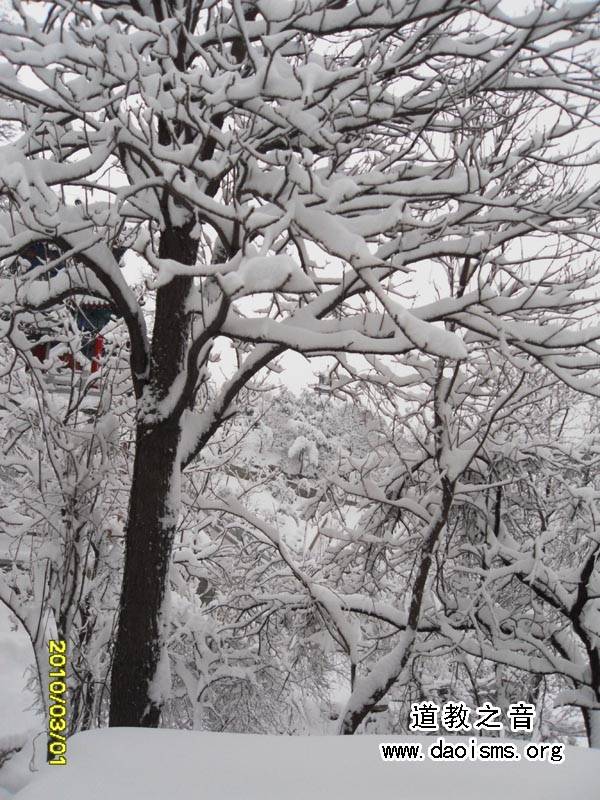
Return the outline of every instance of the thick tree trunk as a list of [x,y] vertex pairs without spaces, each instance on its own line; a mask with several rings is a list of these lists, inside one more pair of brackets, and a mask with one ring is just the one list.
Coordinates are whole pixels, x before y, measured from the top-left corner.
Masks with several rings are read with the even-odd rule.
[[166,587],[173,536],[177,520],[173,517],[172,494],[178,475],[177,451],[180,431],[172,425],[150,429],[138,428],[128,528],[126,542],[125,563],[119,623],[112,670],[110,726],[140,726],[155,727],[159,724],[160,706],[150,699],[149,687],[155,675],[160,657],[160,634],[159,625]]
[[[161,613],[164,603],[173,540],[179,507],[178,489],[180,478],[179,448],[181,410],[174,409],[171,403],[161,405],[184,368],[189,329],[186,303],[192,283],[189,277],[175,277],[157,292],[156,308],[149,373],[144,394],[139,403],[135,456],[126,535],[125,560],[119,619],[112,669],[110,715],[109,726],[133,726],[156,727],[160,720],[160,701],[151,689],[161,656]],[[197,243],[189,237],[189,228],[168,228],[161,236],[159,256],[189,264],[195,263]]]

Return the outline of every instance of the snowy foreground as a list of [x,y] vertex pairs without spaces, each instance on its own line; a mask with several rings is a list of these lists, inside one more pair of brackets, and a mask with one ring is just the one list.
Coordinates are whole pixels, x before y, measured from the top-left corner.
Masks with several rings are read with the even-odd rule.
[[191,800],[370,800],[474,800],[479,797],[488,800],[571,800],[597,800],[599,796],[600,752],[567,747],[564,764],[530,763],[435,763],[428,760],[421,763],[383,763],[379,754],[380,736],[336,737],[283,737],[204,733],[164,730],[115,729],[86,732],[69,739],[67,767],[43,767],[28,785],[15,796],[20,800]]

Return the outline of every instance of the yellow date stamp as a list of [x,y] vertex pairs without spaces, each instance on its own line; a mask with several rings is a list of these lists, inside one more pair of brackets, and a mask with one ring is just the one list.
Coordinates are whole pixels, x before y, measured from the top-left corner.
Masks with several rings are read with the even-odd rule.
[[67,651],[66,640],[49,640],[48,644],[49,658],[49,682],[48,686],[49,696],[48,741],[48,765],[67,765],[66,752],[67,748],[66,741],[67,717]]

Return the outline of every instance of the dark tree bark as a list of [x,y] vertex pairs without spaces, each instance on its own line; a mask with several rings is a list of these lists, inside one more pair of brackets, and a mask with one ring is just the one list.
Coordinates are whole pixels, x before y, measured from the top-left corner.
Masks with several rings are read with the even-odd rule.
[[[125,546],[124,575],[112,671],[110,715],[109,726],[157,727],[160,720],[160,704],[151,699],[149,689],[156,672],[161,653],[160,619],[166,588],[178,507],[177,490],[180,468],[178,453],[180,438],[180,411],[160,412],[159,405],[184,367],[189,327],[185,304],[192,282],[191,278],[177,277],[157,292],[156,315],[151,347],[150,375],[139,404],[134,465]],[[189,235],[189,227],[167,229],[161,236],[159,256],[190,264],[195,262],[197,244]]]
[[119,621],[112,671],[110,726],[143,726],[154,727],[158,725],[160,710],[148,697],[149,685],[155,674],[160,656],[159,619],[164,597],[174,531],[176,522],[170,518],[169,496],[177,463],[177,451],[179,440],[178,425],[154,427],[138,426],[130,509],[126,537],[125,563]]

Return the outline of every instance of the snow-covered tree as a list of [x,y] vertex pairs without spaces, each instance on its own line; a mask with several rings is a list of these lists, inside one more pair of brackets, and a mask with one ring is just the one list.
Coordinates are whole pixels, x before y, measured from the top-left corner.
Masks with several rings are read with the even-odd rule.
[[[551,731],[560,714],[557,703],[580,707],[591,746],[598,746],[595,731],[598,689],[597,652],[597,454],[595,405],[583,395],[577,395],[532,362],[520,361],[518,370],[489,342],[482,347],[470,345],[470,360],[451,370],[438,369],[427,359],[406,358],[418,375],[405,374],[402,391],[390,384],[382,389],[377,372],[363,378],[363,390],[374,399],[380,416],[380,443],[367,457],[348,459],[350,468],[328,477],[329,491],[316,499],[315,526],[332,541],[310,578],[313,596],[328,598],[324,606],[340,632],[339,645],[351,660],[351,693],[341,728],[351,733],[384,701],[394,704],[395,713],[380,717],[381,731],[406,724],[410,699],[443,699],[451,687],[454,699],[491,699],[502,708],[522,698],[544,709],[544,730]],[[571,713],[567,730],[577,731],[577,713]],[[350,506],[349,497],[359,501],[358,509]]]
[[[305,562],[315,540],[315,529],[303,517],[304,505],[323,491],[331,474],[335,474],[341,455],[350,455],[344,444],[349,433],[343,422],[359,416],[341,402],[323,406],[313,392],[305,391],[299,396],[271,390],[257,397],[255,392],[243,392],[240,400],[253,412],[233,417],[183,474],[182,495],[184,510],[176,535],[171,580],[171,620],[168,637],[168,650],[174,687],[171,693],[168,676],[163,683],[168,700],[163,711],[168,724],[257,732],[323,732],[334,729],[331,695],[339,670],[339,646],[323,627],[322,615],[296,566]],[[323,466],[299,477],[297,459],[287,455],[299,432],[317,448]],[[246,512],[276,532],[271,539],[260,536],[252,519],[243,518]]]
[[71,667],[67,676],[70,694],[68,732],[96,725],[106,716],[111,642],[118,599],[121,546],[127,495],[127,442],[133,405],[118,369],[120,344],[117,336],[106,350],[112,351],[112,368],[92,376],[67,368],[59,358],[52,356],[45,366],[32,366],[28,353],[22,353],[0,341],[0,425],[4,434],[0,454],[0,539],[2,550],[0,577],[0,600],[21,623],[31,642],[36,670],[33,683],[39,708],[48,710],[48,639],[66,640]]
[[[598,587],[599,518],[598,451],[596,405],[556,388],[537,404],[536,414],[520,413],[487,445],[487,458],[478,464],[480,490],[462,498],[463,511],[467,506],[471,519],[469,539],[454,551],[453,566],[457,568],[469,597],[469,608],[458,602],[452,580],[440,582],[440,601],[448,617],[443,626],[448,638],[465,652],[539,677],[554,676],[553,701],[581,709],[590,746],[600,747],[600,671]],[[468,632],[456,622],[470,620]]]
[[[126,530],[124,576],[112,674],[112,725],[157,725],[162,701],[154,691],[163,656],[166,610],[163,601],[180,507],[180,470],[195,460],[236,409],[238,393],[289,348],[303,353],[380,356],[417,351],[452,363],[469,357],[462,335],[493,340],[539,361],[574,385],[595,360],[596,329],[565,325],[565,315],[583,307],[581,296],[594,274],[585,260],[598,207],[598,191],[586,174],[587,144],[576,137],[595,117],[600,91],[589,46],[597,34],[596,2],[561,6],[544,0],[524,16],[506,14],[496,3],[439,0],[424,5],[403,0],[294,0],[287,2],[228,0],[103,0],[22,4],[14,0],[11,20],[0,23],[0,119],[20,125],[21,136],[0,151],[0,192],[9,205],[1,217],[0,257],[10,259],[36,243],[51,243],[60,254],[25,272],[21,264],[2,282],[3,329],[26,352],[29,315],[81,296],[105,301],[124,319],[129,335],[132,386],[137,403],[134,462]],[[462,258],[452,290],[436,301],[414,301],[419,276],[434,262]],[[147,302],[154,309],[151,333],[139,297],[116,258],[116,245],[129,246],[143,262]],[[233,345],[237,360],[218,392],[208,392],[218,348],[226,339]]]

